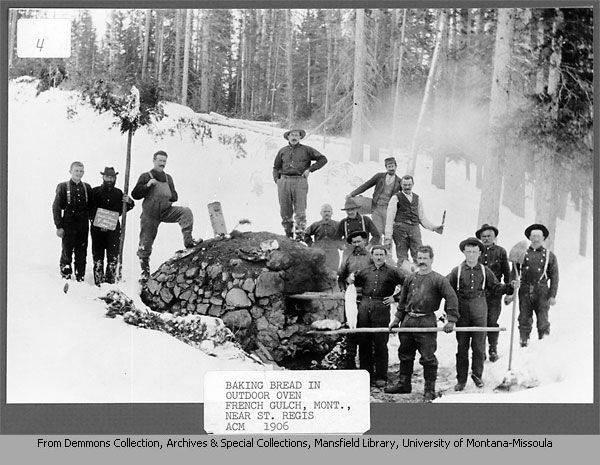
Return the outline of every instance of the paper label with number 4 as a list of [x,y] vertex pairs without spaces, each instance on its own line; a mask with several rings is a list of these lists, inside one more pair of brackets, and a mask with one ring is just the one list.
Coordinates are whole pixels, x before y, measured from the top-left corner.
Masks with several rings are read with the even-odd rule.
[[19,58],[68,58],[71,54],[71,20],[67,19],[50,19],[20,18],[17,23],[17,54]]

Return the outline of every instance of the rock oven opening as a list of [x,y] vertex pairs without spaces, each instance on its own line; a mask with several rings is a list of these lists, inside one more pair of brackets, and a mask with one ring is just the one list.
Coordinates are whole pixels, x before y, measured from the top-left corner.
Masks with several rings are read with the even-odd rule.
[[266,232],[234,232],[230,238],[219,237],[205,241],[196,248],[177,255],[161,265],[143,286],[141,294],[143,302],[155,311],[172,313],[176,315],[200,314],[218,317],[234,332],[237,340],[246,351],[261,354],[286,368],[305,369],[319,363],[338,341],[336,337],[306,334],[313,322],[325,319],[344,321],[343,301],[339,299],[296,299],[289,296],[306,292],[332,293],[336,276],[325,267],[325,255],[321,250],[311,248],[282,236]]

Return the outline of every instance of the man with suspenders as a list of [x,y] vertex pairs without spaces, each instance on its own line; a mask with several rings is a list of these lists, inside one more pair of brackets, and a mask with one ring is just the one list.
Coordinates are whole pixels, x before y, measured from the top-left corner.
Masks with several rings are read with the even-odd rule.
[[[453,269],[447,277],[458,298],[458,306],[459,318],[456,324],[457,327],[475,326],[487,327],[487,312],[486,293],[499,294],[513,294],[513,286],[500,283],[492,271],[484,265],[478,262],[480,256],[485,250],[483,245],[477,238],[471,237],[462,241],[459,246],[465,257],[465,261]],[[458,345],[456,360],[457,382],[454,389],[461,392],[466,386],[469,364],[469,346],[472,350],[471,377],[478,389],[484,386],[482,378],[485,355],[486,332],[460,332],[456,334]]]
[[90,185],[81,181],[84,171],[84,165],[78,161],[74,161],[70,167],[71,180],[58,184],[52,208],[54,221],[56,228],[56,235],[62,239],[62,250],[60,260],[60,272],[63,278],[70,279],[72,274],[72,262],[74,258],[75,277],[77,281],[83,281],[85,273],[90,215],[92,210],[92,189]]
[[[520,273],[521,285],[519,289],[519,317],[518,317],[521,347],[527,347],[533,323],[533,313],[536,313],[538,338],[541,339],[550,334],[550,323],[548,319],[549,307],[555,305],[559,279],[558,263],[555,254],[542,246],[549,233],[548,229],[542,224],[533,224],[525,229],[525,236],[529,239],[531,244],[524,256],[522,265],[517,264],[517,269]],[[512,302],[513,296],[507,296],[506,303]],[[516,275],[515,269],[512,276]]]
[[150,171],[142,174],[132,192],[131,196],[136,200],[143,199],[142,207],[139,248],[137,254],[139,258],[142,271],[141,280],[146,281],[149,276],[149,259],[160,223],[180,223],[185,248],[191,248],[198,244],[192,237],[193,223],[193,215],[191,210],[186,207],[172,206],[172,203],[178,201],[178,195],[175,189],[172,177],[164,171],[168,155],[165,151],[159,150],[153,156],[154,168]]
[[342,264],[352,252],[353,248],[348,240],[351,233],[358,231],[364,231],[368,234],[366,240],[371,245],[375,245],[380,244],[381,238],[381,234],[371,219],[367,216],[359,214],[360,205],[352,198],[347,198],[343,210],[346,211],[347,216],[340,221],[338,227],[337,235],[343,239],[346,240],[347,244],[343,252],[342,259]]

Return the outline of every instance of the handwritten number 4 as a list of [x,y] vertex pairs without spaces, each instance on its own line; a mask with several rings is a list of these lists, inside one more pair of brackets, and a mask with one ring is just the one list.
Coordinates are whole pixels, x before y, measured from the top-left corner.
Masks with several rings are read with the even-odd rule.
[[39,39],[39,38],[37,39],[36,48],[37,48],[41,51],[40,52],[42,51],[44,45],[44,41],[45,39],[43,38]]

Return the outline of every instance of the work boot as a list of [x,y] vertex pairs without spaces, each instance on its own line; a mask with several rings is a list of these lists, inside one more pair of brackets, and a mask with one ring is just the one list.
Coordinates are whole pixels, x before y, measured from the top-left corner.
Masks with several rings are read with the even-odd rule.
[[457,391],[463,391],[466,385],[466,382],[462,382],[460,381],[454,386],[454,390]]
[[94,282],[96,286],[100,286],[101,284],[104,280],[104,262],[101,258],[100,260],[94,260],[93,271],[94,278]]
[[149,257],[143,257],[145,258],[140,258],[141,274],[140,278],[140,282],[144,282],[144,283],[149,279],[150,275]]
[[498,360],[497,348],[494,346],[490,345],[489,350],[489,359],[492,363]]
[[190,249],[188,248],[193,248],[197,246],[202,241],[201,239],[198,241],[194,240],[190,231],[183,232],[184,247]]
[[520,346],[523,348],[528,346],[528,338],[524,337],[521,337],[520,342]]
[[116,278],[117,270],[117,261],[116,259],[114,260],[109,260],[107,265],[105,277],[105,282],[108,283],[113,284],[115,281],[117,277]]
[[484,383],[481,378],[473,374],[472,373],[471,377],[476,386],[476,387],[481,388],[484,386]]
[[396,394],[404,394],[411,393],[412,389],[411,381],[413,369],[413,361],[400,361],[399,377],[398,384],[389,387],[383,390],[385,393]]
[[423,398],[425,402],[426,401],[430,402],[436,398],[435,387],[437,375],[437,366],[424,366],[424,379],[425,381]]
[[548,328],[547,330],[539,331],[538,334],[538,339],[541,340],[546,336],[548,336],[550,335],[550,331]]
[[72,269],[70,265],[65,265],[60,268],[61,277],[65,279],[71,279],[72,273]]

